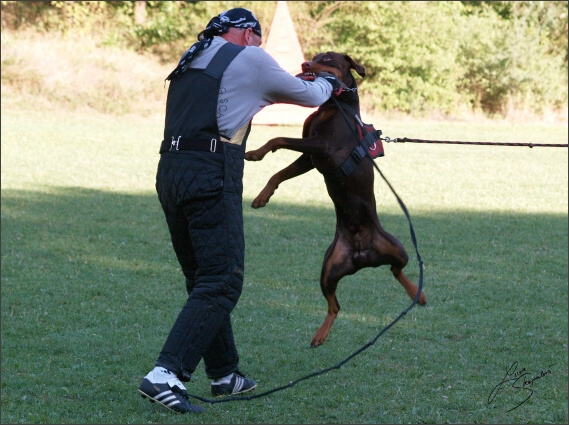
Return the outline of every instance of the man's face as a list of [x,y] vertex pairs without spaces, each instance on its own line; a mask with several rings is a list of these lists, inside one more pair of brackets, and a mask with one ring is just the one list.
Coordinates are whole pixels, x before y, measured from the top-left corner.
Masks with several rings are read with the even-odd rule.
[[258,35],[253,32],[252,29],[249,28],[245,30],[245,37],[246,45],[248,46],[252,46],[259,47],[262,43],[262,38]]

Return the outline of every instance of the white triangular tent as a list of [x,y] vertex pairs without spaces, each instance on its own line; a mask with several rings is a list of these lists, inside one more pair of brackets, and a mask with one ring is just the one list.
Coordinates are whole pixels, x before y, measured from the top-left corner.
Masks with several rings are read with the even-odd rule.
[[[294,75],[302,72],[301,65],[305,60],[288,8],[286,1],[277,1],[277,5],[264,49],[278,62],[280,66],[288,72]],[[308,115],[317,109],[287,104],[274,104],[266,107],[253,118],[252,124],[257,125],[293,125],[302,124]]]

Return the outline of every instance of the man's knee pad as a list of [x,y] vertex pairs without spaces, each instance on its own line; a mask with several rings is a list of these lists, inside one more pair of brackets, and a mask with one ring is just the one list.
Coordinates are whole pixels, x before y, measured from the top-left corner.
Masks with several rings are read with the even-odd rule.
[[[227,283],[224,288],[225,289],[223,295],[218,301],[226,310],[230,311],[234,308],[238,301],[242,292],[244,273],[242,269],[236,266],[235,266],[231,275],[228,276]],[[224,303],[224,299],[228,301]]]

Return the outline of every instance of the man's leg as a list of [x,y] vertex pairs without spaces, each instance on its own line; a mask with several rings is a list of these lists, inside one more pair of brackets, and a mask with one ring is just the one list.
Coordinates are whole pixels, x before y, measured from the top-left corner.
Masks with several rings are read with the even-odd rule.
[[[221,326],[219,331],[215,336],[203,357],[207,376],[213,380],[221,378],[226,376],[238,369],[239,358],[234,339],[230,315],[228,318]],[[195,270],[183,270],[186,277],[186,287],[189,296],[195,285]]]
[[[156,364],[174,372],[184,380],[188,379],[201,359],[205,355],[221,328],[226,327],[220,335],[222,339],[216,346],[222,349],[225,344],[228,349],[236,351],[231,332],[229,314],[234,307],[241,293],[243,277],[242,267],[238,267],[235,263],[233,246],[234,236],[228,229],[232,227],[227,222],[227,205],[222,192],[216,196],[185,204],[183,213],[189,228],[182,232],[180,228],[183,221],[179,211],[167,212],[166,214],[175,250],[187,277],[193,274],[186,271],[194,265],[187,257],[193,250],[198,267],[195,274],[195,282],[186,303],[175,322]],[[228,356],[235,361],[235,352]],[[236,365],[229,365],[228,368],[236,368]]]
[[238,370],[239,358],[238,352],[235,344],[231,322],[231,318],[229,315],[226,320],[222,323],[218,332],[204,355],[205,370],[208,377],[213,380],[222,378]]

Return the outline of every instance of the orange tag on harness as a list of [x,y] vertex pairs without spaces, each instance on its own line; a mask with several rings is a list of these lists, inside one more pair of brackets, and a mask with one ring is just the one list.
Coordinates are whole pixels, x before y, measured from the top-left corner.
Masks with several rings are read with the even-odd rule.
[[381,135],[381,130],[377,130],[370,124],[363,124],[363,129],[367,132],[364,136],[361,126],[357,125],[358,136],[363,145],[367,148],[369,153],[372,158],[380,157],[384,156],[384,151],[382,141],[380,137]]

